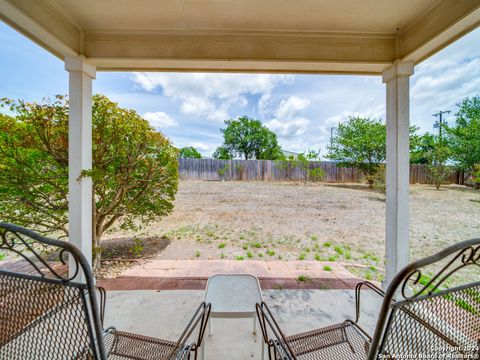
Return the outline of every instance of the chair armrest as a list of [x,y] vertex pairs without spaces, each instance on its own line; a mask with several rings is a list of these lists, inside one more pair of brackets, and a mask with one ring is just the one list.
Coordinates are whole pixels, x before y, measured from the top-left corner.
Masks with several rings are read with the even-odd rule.
[[[277,353],[283,355],[282,359],[289,359],[293,358],[289,355],[293,353],[293,352],[284,335],[273,315],[265,302],[261,302],[256,304],[256,310],[260,325],[264,341],[269,347],[269,354],[270,352],[270,348],[274,347],[276,352]],[[269,338],[269,328],[274,337],[273,339]]]
[[[211,309],[211,304],[209,303],[202,302],[199,306],[185,329],[179,338],[177,342],[176,349],[180,349],[189,348],[190,350],[195,352],[201,345],[203,337],[205,332]],[[197,327],[199,327],[198,335],[196,341],[186,346],[186,342],[190,337]]]
[[385,296],[385,292],[381,289],[372,283],[367,281],[363,281],[358,283],[355,288],[355,294],[356,310],[355,323],[359,323],[358,322],[360,315],[360,296],[362,287],[366,286],[372,290],[377,294],[383,297]]
[[103,328],[104,322],[105,313],[106,301],[106,290],[102,287],[96,287],[97,292],[98,290],[99,296],[99,300],[100,300],[99,304],[100,318],[102,326]]

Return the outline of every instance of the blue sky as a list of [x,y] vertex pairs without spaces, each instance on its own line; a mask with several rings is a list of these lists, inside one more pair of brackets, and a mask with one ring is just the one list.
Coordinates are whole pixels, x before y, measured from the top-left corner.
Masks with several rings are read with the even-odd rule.
[[[197,147],[204,155],[209,156],[222,141],[220,130],[225,119],[246,115],[259,119],[276,133],[283,148],[292,151],[302,151],[320,148],[323,154],[330,135],[330,128],[345,120],[351,115],[359,115],[385,119],[385,89],[379,76],[303,75],[207,74],[165,73],[128,73],[98,72],[94,85],[94,92],[105,94],[124,107],[134,109],[168,137],[179,147],[190,145]],[[432,125],[434,121],[432,114],[441,110],[452,110],[452,114],[446,117],[452,121],[456,105],[464,97],[480,94],[480,30],[479,28],[427,60],[415,67],[415,73],[411,80],[411,122],[420,127],[422,131],[433,131]],[[66,94],[68,90],[68,75],[64,68],[63,62],[0,22],[0,97],[38,101],[56,94]]]

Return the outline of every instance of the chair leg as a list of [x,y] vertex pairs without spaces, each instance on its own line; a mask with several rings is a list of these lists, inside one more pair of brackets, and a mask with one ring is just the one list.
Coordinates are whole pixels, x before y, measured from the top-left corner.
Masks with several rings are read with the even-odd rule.
[[210,318],[208,322],[209,334],[209,336],[212,336],[213,335],[212,324],[212,318]]

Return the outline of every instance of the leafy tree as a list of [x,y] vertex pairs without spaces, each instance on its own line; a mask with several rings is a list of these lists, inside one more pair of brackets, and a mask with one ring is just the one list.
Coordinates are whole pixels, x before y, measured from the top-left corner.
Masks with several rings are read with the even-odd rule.
[[411,141],[410,162],[412,164],[427,164],[431,163],[431,154],[435,147],[435,136],[427,132],[420,136],[415,137],[414,141]]
[[179,157],[182,158],[198,158],[198,159],[202,158],[201,154],[193,147],[189,146],[191,147],[184,147],[180,149],[179,153]]
[[258,159],[273,160],[278,159],[281,155],[281,149],[278,144],[276,135],[265,126],[258,120],[253,119],[243,116],[235,120],[234,119],[226,120],[225,123],[227,125],[225,129],[221,129],[224,137],[224,143],[219,149],[218,155],[224,155],[228,154],[232,157],[236,156],[240,156],[247,160],[250,159]]
[[224,160],[228,160],[233,159],[233,156],[230,152],[225,146],[219,146],[215,151],[212,158]]
[[370,188],[374,186],[374,177],[380,166],[385,161],[386,155],[386,126],[380,120],[368,118],[354,117],[350,117],[347,122],[339,124],[336,134],[332,140],[332,144],[328,148],[327,158],[336,161],[338,166],[358,168],[366,177]]
[[305,185],[309,181],[321,181],[324,177],[324,171],[320,168],[313,166],[312,161],[319,161],[320,155],[320,151],[309,150],[308,152],[299,154],[296,156],[292,155],[286,156],[282,155],[278,163],[278,167],[286,172],[286,176],[292,181],[296,181],[293,178],[293,173],[296,168],[300,169],[303,174],[303,181]]
[[[92,120],[93,124],[93,169],[81,174],[92,178],[94,194],[93,205],[93,250],[96,269],[100,266],[101,252],[100,241],[105,232],[117,225],[120,229],[135,229],[171,212],[178,183],[178,152],[162,134],[156,131],[134,111],[121,108],[104,96],[96,94],[93,98]],[[68,99],[58,95],[53,102],[40,104],[2,99],[2,104],[10,108],[16,117],[0,116],[0,211],[3,220],[34,228],[45,233],[68,234]]]
[[441,185],[445,182],[452,172],[452,168],[450,166],[446,165],[451,153],[450,149],[442,139],[434,138],[433,147],[427,152],[426,156],[428,160],[427,164],[427,168],[429,177],[433,180],[437,190],[439,190]]
[[452,158],[455,164],[462,169],[466,171],[472,171],[476,165],[480,164],[480,96],[475,96],[471,98],[465,98],[458,105],[458,112],[455,114],[456,118],[455,126],[450,127],[446,127],[447,140],[452,152]]

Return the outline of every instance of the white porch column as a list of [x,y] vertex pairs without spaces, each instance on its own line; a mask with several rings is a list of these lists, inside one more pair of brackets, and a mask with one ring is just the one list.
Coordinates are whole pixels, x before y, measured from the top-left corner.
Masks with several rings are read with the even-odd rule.
[[[84,55],[65,58],[65,68],[69,73],[69,240],[80,249],[90,263],[92,262],[92,180],[88,177],[81,177],[81,171],[92,169],[92,81],[96,74],[96,69],[85,61]],[[73,262],[70,262],[69,271],[73,271]],[[81,277],[76,280],[83,281]]]
[[386,85],[386,125],[387,129],[386,148],[386,249],[386,271],[383,286],[387,287],[397,272],[409,262],[409,78],[413,73],[413,63],[396,61],[383,74],[383,81]]

